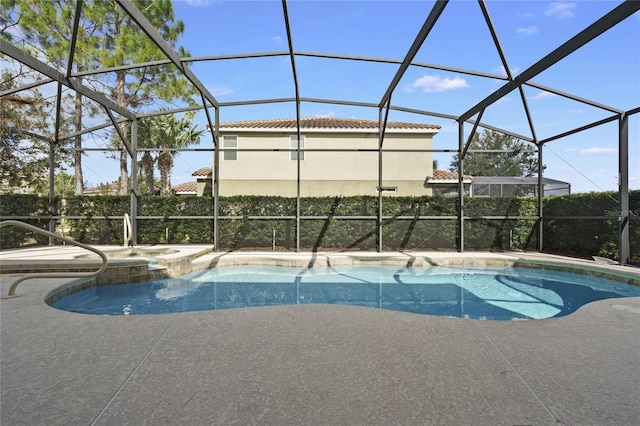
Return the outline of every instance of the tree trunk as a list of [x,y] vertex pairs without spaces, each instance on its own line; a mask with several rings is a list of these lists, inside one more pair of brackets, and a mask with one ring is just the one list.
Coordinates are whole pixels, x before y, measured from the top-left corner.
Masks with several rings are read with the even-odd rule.
[[161,195],[166,196],[171,194],[171,173],[173,165],[173,158],[170,152],[166,151],[162,151],[158,157],[158,166],[160,173],[161,181],[162,185],[161,190]]
[[[82,136],[79,134],[75,136],[74,147],[75,147],[74,156],[75,186],[74,195],[82,195],[84,189],[82,165]],[[83,96],[80,92],[76,91],[75,96],[74,123],[75,131],[79,133],[82,129],[82,98]],[[79,79],[79,83],[82,84],[82,79]]]
[[152,195],[155,193],[154,180],[154,161],[149,151],[145,151],[142,157],[141,161],[144,177],[145,178],[146,192],[147,195]]
[[[121,152],[120,150],[120,189],[119,191],[120,195],[127,195],[129,190],[128,161],[128,154],[123,140],[120,143]],[[120,107],[127,108],[127,104],[125,98],[125,81],[126,73],[122,71],[116,73],[117,102]],[[120,128],[124,137],[126,138],[128,134],[128,122],[124,122],[120,124]]]

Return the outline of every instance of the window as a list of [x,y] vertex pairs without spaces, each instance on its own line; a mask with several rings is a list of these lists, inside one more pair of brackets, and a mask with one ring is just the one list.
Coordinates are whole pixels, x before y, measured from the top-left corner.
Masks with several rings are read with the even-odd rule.
[[223,154],[223,161],[237,161],[237,151],[233,149],[238,147],[237,136],[223,136],[222,141],[222,148],[224,149]]
[[[297,145],[297,135],[293,135],[295,136],[290,136],[290,148],[294,151],[290,151],[290,160],[295,162],[298,158]],[[305,145],[305,136],[301,135],[300,144],[300,160],[303,161],[305,160],[305,155],[304,151]]]

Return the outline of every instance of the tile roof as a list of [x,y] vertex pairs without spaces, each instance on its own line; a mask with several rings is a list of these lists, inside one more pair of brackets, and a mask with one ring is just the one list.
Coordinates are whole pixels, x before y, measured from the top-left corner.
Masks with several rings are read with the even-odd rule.
[[119,185],[118,181],[113,183],[102,183],[94,187],[90,188],[85,188],[82,195],[96,195],[115,194],[119,194]]
[[[433,175],[428,177],[428,181],[435,181],[444,180],[448,181],[453,180],[458,180],[458,173],[453,172],[449,171],[439,170],[433,170]],[[463,175],[463,179],[468,180],[474,178],[470,175]]]
[[197,177],[206,177],[212,174],[212,167],[204,167],[195,171],[192,175],[192,176]]
[[179,184],[172,186],[173,193],[193,193],[195,194],[197,191],[197,182],[189,182],[185,183]]
[[[300,120],[301,128],[310,129],[378,129],[378,120],[371,120],[344,118],[325,117],[301,118]],[[273,119],[269,120],[256,120],[229,122],[221,123],[221,129],[245,128],[268,129],[286,129],[297,128],[296,119]],[[387,129],[438,130],[442,127],[437,125],[418,123],[400,122],[388,121]]]

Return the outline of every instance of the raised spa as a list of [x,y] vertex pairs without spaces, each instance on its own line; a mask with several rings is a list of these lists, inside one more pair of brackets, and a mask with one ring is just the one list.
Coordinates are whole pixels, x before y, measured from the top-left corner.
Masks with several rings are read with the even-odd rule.
[[[117,259],[124,258],[133,258],[144,257],[153,260],[158,256],[179,253],[179,250],[167,248],[122,248],[124,249],[106,250],[103,252],[107,258]],[[99,259],[98,255],[89,253],[91,254],[86,254],[75,256],[76,259]]]
[[171,278],[141,283],[95,286],[73,293],[54,302],[52,306],[58,309],[87,314],[118,315],[155,314],[293,304],[341,304],[450,317],[495,320],[541,319],[568,315],[589,302],[605,299],[640,296],[640,286],[580,274],[551,270],[517,267],[404,267],[379,265],[363,266],[334,266],[296,267],[239,265],[224,266],[193,272],[178,278]]

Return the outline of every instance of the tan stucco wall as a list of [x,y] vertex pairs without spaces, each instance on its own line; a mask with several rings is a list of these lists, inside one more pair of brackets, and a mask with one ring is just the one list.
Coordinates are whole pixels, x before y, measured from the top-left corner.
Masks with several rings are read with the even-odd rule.
[[[354,195],[376,195],[378,183],[378,133],[361,134],[353,133],[315,133],[311,131],[302,131],[305,141],[304,161],[300,164],[301,196]],[[279,151],[248,152],[237,151],[237,161],[225,161],[222,152],[220,156],[220,195],[265,195],[296,196],[297,162],[290,160],[290,138],[295,132],[268,133],[260,132],[243,133],[224,132],[220,136],[228,135],[237,136],[238,149],[266,149]],[[383,186],[399,188],[395,195],[431,195],[431,190],[424,187],[425,177],[432,174],[432,153],[402,152],[384,152],[395,149],[431,149],[433,134],[422,133],[417,134],[387,134],[383,146]],[[344,149],[377,150],[374,152],[315,152],[308,150],[315,149]]]
[[212,190],[212,181],[210,180],[198,180],[197,183],[197,188],[196,195],[199,196],[211,196],[213,195]]
[[[287,197],[296,197],[296,181],[270,180],[256,180],[252,181],[242,180],[227,180],[220,183],[219,190],[219,196],[250,195],[273,195]],[[342,196],[367,195],[377,195],[377,182],[365,181],[301,181],[300,190],[301,197]],[[383,187],[398,187],[397,193],[382,193],[386,196],[432,195],[432,190],[423,186],[420,182],[412,181],[383,181]]]

